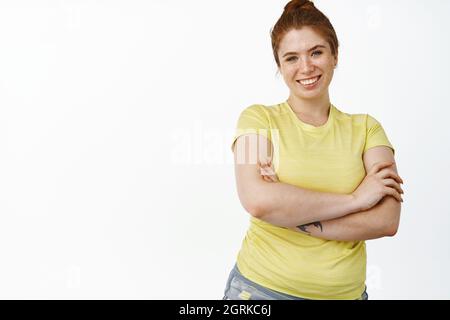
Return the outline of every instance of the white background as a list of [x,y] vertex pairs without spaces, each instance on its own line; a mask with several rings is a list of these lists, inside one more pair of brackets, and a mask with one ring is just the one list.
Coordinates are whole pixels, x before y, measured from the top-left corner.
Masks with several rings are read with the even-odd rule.
[[[247,106],[257,103],[268,105],[279,103],[288,98],[288,88],[276,73],[269,33],[287,1],[236,0],[232,1],[1,1],[0,6],[0,298],[32,298],[221,299],[229,271],[234,263],[250,219],[237,198],[230,142],[239,114]],[[450,216],[449,193],[450,131],[448,125],[450,93],[448,78],[450,70],[449,1],[355,1],[316,0],[316,4],[332,21],[340,41],[340,62],[330,89],[331,100],[340,110],[350,113],[369,113],[381,122],[395,148],[399,171],[406,184],[400,231],[395,237],[368,241],[368,267],[367,282],[370,299],[450,299]]]

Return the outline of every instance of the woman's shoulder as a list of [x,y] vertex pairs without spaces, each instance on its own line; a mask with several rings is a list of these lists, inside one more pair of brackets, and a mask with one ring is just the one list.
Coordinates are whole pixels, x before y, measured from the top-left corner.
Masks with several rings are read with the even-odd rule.
[[367,118],[371,116],[370,115],[362,113],[353,113],[345,112],[333,105],[335,110],[336,118],[337,119],[341,121],[345,121],[350,122],[354,124],[366,124],[367,120]]
[[241,113],[247,113],[254,114],[263,115],[267,117],[273,117],[277,116],[286,112],[285,108],[283,108],[283,103],[280,103],[271,105],[265,104],[256,103],[251,105],[250,105],[243,109]]
[[375,117],[368,113],[350,113],[344,112],[335,107],[336,119],[342,123],[350,123],[354,129],[364,129],[362,130],[370,131],[382,126],[381,124]]

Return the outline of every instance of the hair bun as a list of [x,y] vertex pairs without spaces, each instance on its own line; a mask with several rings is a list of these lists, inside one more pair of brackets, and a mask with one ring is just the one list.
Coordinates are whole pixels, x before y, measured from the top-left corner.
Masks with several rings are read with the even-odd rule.
[[314,7],[314,5],[312,1],[306,0],[292,0],[285,6],[284,11],[286,12],[291,11],[298,10],[304,7],[310,6]]

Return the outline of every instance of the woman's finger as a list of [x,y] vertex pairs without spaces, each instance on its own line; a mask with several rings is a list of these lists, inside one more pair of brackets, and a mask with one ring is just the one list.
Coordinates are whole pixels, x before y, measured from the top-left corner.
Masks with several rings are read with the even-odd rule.
[[266,165],[262,165],[260,168],[260,170],[262,174],[266,174],[269,175],[274,173],[273,169],[270,166]]
[[276,175],[268,174],[267,176],[270,180],[271,178],[271,181],[275,182],[279,181],[278,180]]
[[397,174],[392,170],[388,170],[384,169],[377,173],[378,176],[383,179],[391,178],[395,179],[398,183],[403,183],[403,181],[399,175]]
[[403,200],[401,196],[397,191],[396,189],[390,187],[386,187],[386,190],[387,194],[391,195],[392,196],[400,202],[403,202]]
[[392,161],[384,161],[382,162],[378,162],[373,165],[371,169],[370,169],[368,174],[374,174],[381,170],[383,168],[391,166],[396,163]]
[[279,182],[277,175],[269,175],[269,177],[268,175],[269,179],[271,179],[272,182]]
[[275,182],[270,176],[264,175],[262,176],[265,181],[270,182]]
[[405,193],[404,192],[402,188],[401,188],[399,183],[398,183],[393,179],[384,179],[382,180],[385,186],[393,187],[401,194]]
[[264,176],[266,177],[265,180],[268,181],[273,182],[277,182],[279,181],[274,169],[273,168],[271,164],[265,163],[261,163],[260,166],[260,173],[264,178]]
[[261,175],[264,179],[264,180],[272,182],[278,182],[278,178],[276,174],[270,174],[266,172],[262,172]]

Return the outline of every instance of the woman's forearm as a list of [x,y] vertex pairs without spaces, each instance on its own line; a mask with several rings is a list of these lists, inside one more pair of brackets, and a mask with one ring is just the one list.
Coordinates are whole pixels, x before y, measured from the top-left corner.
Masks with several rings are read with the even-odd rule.
[[297,232],[305,233],[315,237],[328,240],[345,241],[360,241],[380,238],[387,236],[392,236],[396,234],[398,228],[400,216],[401,204],[395,198],[388,196],[371,209],[348,215],[340,218],[303,225],[291,229]]
[[254,211],[256,217],[262,220],[281,227],[294,227],[318,221],[324,221],[342,217],[351,213],[358,212],[360,209],[351,194],[324,193],[301,188],[289,184],[278,182],[275,183],[262,181],[258,185],[254,191],[257,198],[258,207]]

